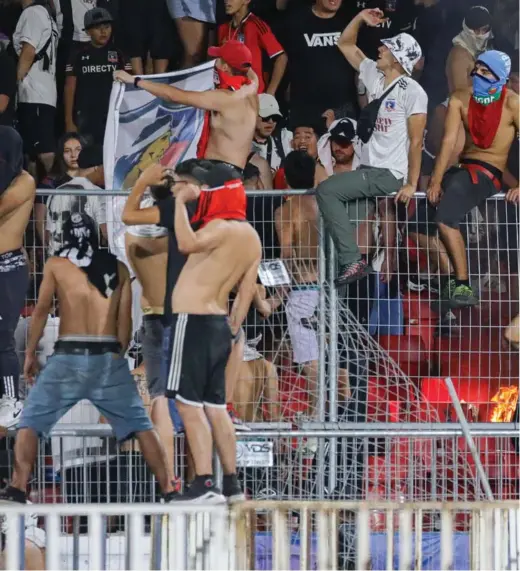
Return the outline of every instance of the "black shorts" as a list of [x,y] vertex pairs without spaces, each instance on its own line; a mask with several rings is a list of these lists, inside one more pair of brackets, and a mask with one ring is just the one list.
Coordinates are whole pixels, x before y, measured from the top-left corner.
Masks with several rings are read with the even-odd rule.
[[232,346],[232,337],[227,315],[202,315],[181,313],[172,315],[170,342],[171,353],[172,357],[168,374],[166,396],[170,398],[175,398],[184,403],[200,407],[205,406],[226,407],[225,388],[225,370]]
[[[29,269],[25,255],[21,249],[0,254],[0,337],[2,340],[2,344],[8,343],[8,339],[12,339],[25,303],[25,297],[27,293],[29,285]],[[1,349],[5,350],[4,345]]]
[[[490,178],[481,172],[477,172],[477,183],[473,182],[469,171],[464,168],[458,167],[453,167],[448,171],[443,179],[442,184],[443,194],[437,208],[435,219],[436,224],[442,223],[451,228],[457,229],[468,213],[475,208],[479,206],[498,191]],[[501,179],[501,173],[492,166],[485,163],[477,162],[496,175],[499,180]]]
[[24,149],[31,159],[35,159],[38,155],[55,152],[56,148],[55,131],[55,124],[56,108],[50,105],[33,103],[20,103],[18,106],[18,111],[19,131],[24,143]]
[[125,0],[125,6],[121,16],[121,24],[125,53],[131,58],[140,57],[145,59],[149,51],[151,59],[170,59],[174,54],[176,43],[176,31],[175,26],[169,14],[165,0]]

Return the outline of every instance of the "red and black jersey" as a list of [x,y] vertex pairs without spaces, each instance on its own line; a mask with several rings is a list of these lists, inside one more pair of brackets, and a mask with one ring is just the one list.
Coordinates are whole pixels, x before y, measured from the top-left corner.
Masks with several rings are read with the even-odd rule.
[[284,52],[283,48],[271,30],[269,25],[252,13],[249,13],[235,29],[231,22],[220,25],[218,29],[218,44],[222,45],[230,40],[237,40],[243,42],[250,50],[252,54],[252,69],[257,74],[259,81],[259,86],[258,93],[263,93],[266,87],[263,74],[262,52],[264,52],[272,59]]

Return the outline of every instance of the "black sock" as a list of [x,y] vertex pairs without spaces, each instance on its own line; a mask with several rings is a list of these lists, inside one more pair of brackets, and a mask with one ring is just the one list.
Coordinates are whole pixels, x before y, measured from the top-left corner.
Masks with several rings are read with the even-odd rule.
[[236,479],[237,478],[236,473],[232,473],[234,474],[228,474],[223,476],[223,486],[229,485],[233,483]]
[[214,478],[215,477],[211,474],[207,475],[197,475],[194,480],[192,484],[201,484],[207,487],[210,487],[205,483],[209,480],[211,480],[213,486],[215,485]]
[[456,282],[457,286],[464,285],[470,287],[470,283],[469,279],[459,280],[461,279],[456,279]]

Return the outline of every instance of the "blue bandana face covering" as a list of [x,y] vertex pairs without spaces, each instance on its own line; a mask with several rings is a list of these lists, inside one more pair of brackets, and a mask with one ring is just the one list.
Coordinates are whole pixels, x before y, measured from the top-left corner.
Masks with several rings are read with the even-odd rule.
[[504,87],[508,79],[511,67],[511,63],[510,59],[505,53],[495,50],[489,50],[480,55],[477,62],[483,64],[494,74],[495,78],[486,78],[479,75],[476,69],[472,72],[473,93],[473,97],[477,103],[484,105],[488,105],[500,99]]

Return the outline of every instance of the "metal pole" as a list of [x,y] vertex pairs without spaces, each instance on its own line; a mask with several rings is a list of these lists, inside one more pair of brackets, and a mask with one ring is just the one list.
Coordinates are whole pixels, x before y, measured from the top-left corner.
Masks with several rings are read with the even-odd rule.
[[[334,277],[336,273],[336,253],[332,238],[329,238],[329,254],[328,267],[329,273],[328,280],[331,285],[329,293],[329,343],[328,347],[329,365],[329,421],[334,424],[338,419],[338,312],[337,291],[334,285]],[[333,436],[329,442],[329,492],[333,492],[336,488],[337,472],[337,439]]]
[[[319,325],[318,336],[319,346],[318,369],[318,387],[317,409],[319,422],[325,422],[326,390],[326,320],[327,313],[326,280],[326,247],[325,226],[321,215],[319,218],[319,249],[318,256],[320,293],[319,294]],[[324,498],[325,480],[325,448],[323,439],[320,438],[318,442],[317,461],[317,491],[320,499]]]
[[452,381],[450,377],[444,379],[447,387],[465,438],[474,461],[478,473],[481,480],[481,484],[487,499],[494,502],[494,497],[485,471],[483,466],[477,449],[470,430],[469,425],[466,419],[459,399]]

